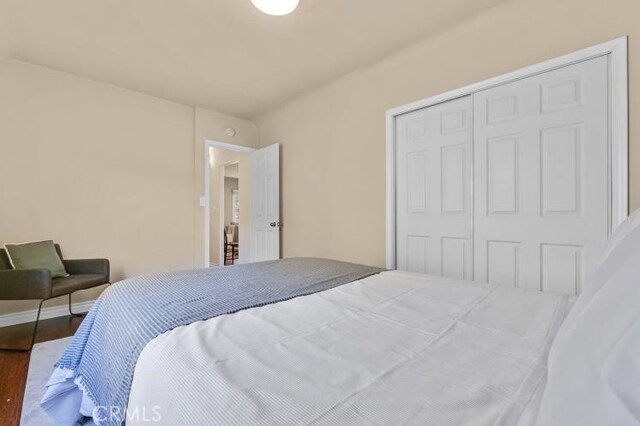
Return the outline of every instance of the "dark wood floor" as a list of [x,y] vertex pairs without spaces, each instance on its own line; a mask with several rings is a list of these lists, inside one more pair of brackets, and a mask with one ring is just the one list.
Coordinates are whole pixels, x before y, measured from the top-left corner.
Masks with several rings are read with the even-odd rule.
[[[5,426],[18,426],[20,422],[20,417],[30,357],[30,353],[0,351],[0,425]],[[67,316],[40,321],[36,342],[42,342],[61,338],[73,335],[84,317],[75,317]],[[0,328],[0,347],[15,346],[25,347],[29,345],[34,323],[29,323],[8,327]]]

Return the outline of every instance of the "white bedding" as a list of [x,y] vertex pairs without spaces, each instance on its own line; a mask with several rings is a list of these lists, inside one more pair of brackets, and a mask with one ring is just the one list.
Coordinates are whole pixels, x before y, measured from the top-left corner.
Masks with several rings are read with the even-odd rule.
[[284,425],[317,424],[342,425],[522,425],[534,422],[537,402],[544,383],[548,347],[568,309],[568,299],[562,295],[539,293],[395,271],[390,271],[326,291],[181,327],[157,337],[146,346],[138,360],[129,401],[129,426],[153,417],[165,425]]

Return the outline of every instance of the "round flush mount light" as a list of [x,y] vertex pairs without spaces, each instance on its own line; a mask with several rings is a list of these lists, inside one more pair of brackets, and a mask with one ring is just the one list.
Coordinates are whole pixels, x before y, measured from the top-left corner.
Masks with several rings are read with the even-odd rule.
[[293,12],[298,6],[300,0],[251,0],[254,6],[264,13],[271,15],[277,16],[281,16],[289,14]]

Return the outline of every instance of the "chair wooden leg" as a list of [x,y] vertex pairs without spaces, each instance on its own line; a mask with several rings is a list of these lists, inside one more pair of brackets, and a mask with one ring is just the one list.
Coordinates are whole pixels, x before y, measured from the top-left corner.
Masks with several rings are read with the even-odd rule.
[[40,301],[38,309],[35,323],[32,334],[30,346],[27,348],[0,348],[0,351],[13,352],[29,352],[34,346],[41,312],[42,305],[45,300],[44,299]]

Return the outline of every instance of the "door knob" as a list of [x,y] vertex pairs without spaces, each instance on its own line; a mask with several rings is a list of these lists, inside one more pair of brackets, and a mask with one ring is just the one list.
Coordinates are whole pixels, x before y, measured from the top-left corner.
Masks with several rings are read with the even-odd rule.
[[276,227],[277,225],[277,223],[275,222],[271,222],[270,225],[272,227]]

